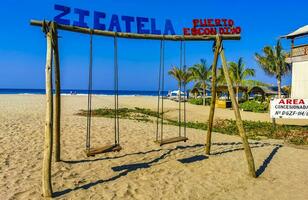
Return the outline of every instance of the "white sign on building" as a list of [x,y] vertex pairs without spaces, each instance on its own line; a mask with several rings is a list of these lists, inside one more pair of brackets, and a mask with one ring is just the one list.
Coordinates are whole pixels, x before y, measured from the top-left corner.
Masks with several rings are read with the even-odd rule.
[[292,43],[290,55],[285,61],[292,64],[292,77],[291,94],[291,98],[296,99],[307,99],[308,97],[308,75],[307,77],[308,71],[308,46],[307,44],[295,46],[294,43],[295,39],[301,38],[305,36],[308,36],[308,25],[306,25],[287,35],[283,36],[282,37],[282,38],[291,39]]
[[308,99],[275,99],[271,101],[270,110],[270,114],[271,118],[279,118],[298,119],[308,119]]

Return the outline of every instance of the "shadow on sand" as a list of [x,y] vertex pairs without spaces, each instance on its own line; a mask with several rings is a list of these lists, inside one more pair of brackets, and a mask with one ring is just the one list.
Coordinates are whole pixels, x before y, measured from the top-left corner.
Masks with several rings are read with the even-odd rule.
[[271,152],[267,158],[263,161],[263,163],[256,172],[257,177],[259,177],[265,170],[268,166],[271,161],[275,155],[282,146],[283,145],[274,145],[276,146]]
[[[70,164],[75,164],[88,162],[92,162],[104,160],[117,159],[122,158],[127,156],[138,155],[143,155],[148,154],[154,152],[167,151],[155,159],[154,159],[147,162],[143,162],[139,163],[123,165],[112,167],[112,170],[116,172],[120,172],[120,173],[110,178],[106,179],[102,179],[79,186],[72,188],[67,189],[53,193],[53,197],[59,197],[66,194],[70,193],[70,192],[82,189],[87,189],[102,183],[105,183],[116,180],[122,177],[127,175],[129,173],[140,169],[144,169],[149,168],[160,161],[164,159],[174,151],[188,149],[201,148],[206,146],[203,144],[197,144],[190,146],[178,146],[174,148],[170,149],[159,149],[142,152],[138,152],[119,156],[84,160],[68,161],[62,161]],[[260,176],[264,171],[278,150],[283,145],[274,145],[276,146],[268,157],[264,161],[262,165],[257,171],[257,176]],[[202,155],[197,155],[188,158],[178,159],[178,161],[184,164],[189,164],[195,162],[204,160],[209,157]],[[231,148],[231,149],[215,152],[210,155],[219,155],[232,152],[237,151],[243,150],[243,148]],[[230,146],[243,144],[240,142],[229,142],[227,143],[214,143],[211,145],[224,146]],[[271,144],[265,143],[255,142],[250,144],[252,148],[258,148],[271,145]]]

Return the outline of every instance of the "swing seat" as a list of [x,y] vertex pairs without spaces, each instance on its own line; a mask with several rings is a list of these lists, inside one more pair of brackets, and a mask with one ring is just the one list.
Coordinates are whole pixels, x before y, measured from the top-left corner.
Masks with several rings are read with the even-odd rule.
[[158,140],[154,142],[158,144],[161,146],[168,144],[180,142],[184,141],[185,143],[188,139],[189,138],[180,136],[178,137],[174,137],[161,140]]
[[113,145],[108,145],[101,147],[94,148],[90,148],[90,149],[85,151],[85,152],[88,158],[90,156],[95,156],[97,154],[112,152],[118,152],[123,148],[118,144],[111,144]]

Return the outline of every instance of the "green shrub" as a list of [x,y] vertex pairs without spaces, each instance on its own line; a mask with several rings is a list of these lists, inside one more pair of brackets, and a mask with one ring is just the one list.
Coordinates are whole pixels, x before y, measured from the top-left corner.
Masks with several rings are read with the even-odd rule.
[[255,96],[253,100],[261,102],[263,101],[263,97],[261,96]]
[[266,112],[268,109],[268,103],[265,102],[261,103],[257,101],[247,101],[245,102],[241,104],[240,103],[240,108],[244,110],[244,111],[261,112]]
[[[191,98],[193,99],[189,99],[188,102],[192,104],[199,105],[203,105],[203,99],[201,98]],[[205,105],[210,105],[211,99],[210,98],[206,98],[205,101]]]

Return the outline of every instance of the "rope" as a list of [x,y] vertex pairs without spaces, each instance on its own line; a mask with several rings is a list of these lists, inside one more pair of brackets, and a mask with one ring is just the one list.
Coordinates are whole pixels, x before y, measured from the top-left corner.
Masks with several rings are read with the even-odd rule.
[[161,141],[163,141],[163,129],[164,115],[163,117],[164,113],[164,100],[163,96],[164,86],[164,52],[165,44],[165,40],[163,40],[162,45],[162,53],[161,57],[162,56],[161,60],[162,64],[161,67],[162,65],[162,83],[161,92],[162,90],[161,94],[162,98],[161,99],[162,103],[161,108],[161,137]]
[[159,133],[159,127],[160,111],[159,113],[160,108],[160,104],[161,88],[161,80],[162,64],[162,60],[163,46],[163,42],[161,39],[160,44],[160,59],[158,80],[158,89],[157,93],[158,97],[157,106],[157,112],[156,129],[156,141],[158,141]]
[[49,32],[50,28],[51,22],[47,22],[44,20],[42,24],[42,31],[46,34]]
[[118,107],[118,92],[119,94],[118,87],[118,43],[117,34],[115,34],[114,41],[114,102],[115,102],[114,106],[115,113],[114,120],[114,130],[115,144],[119,144],[120,140],[119,135],[119,124]]
[[[184,99],[184,137],[186,137],[186,125],[187,127],[186,122],[186,99],[187,101],[186,97],[187,99],[186,88],[186,84],[184,84],[184,96],[185,94]],[[186,73],[186,44],[184,40],[183,51],[183,58],[184,70]]]
[[86,150],[89,150],[91,145],[90,141],[91,133],[91,124],[92,102],[92,77],[93,59],[93,37],[92,32],[91,30],[90,37],[90,46],[89,71],[88,88],[88,104],[87,102],[88,107],[87,114],[87,123],[86,140]]
[[[182,80],[180,80],[179,85],[179,114],[178,118],[179,126],[179,138],[181,135],[181,94],[182,84]],[[182,60],[183,44],[181,39],[180,46],[180,68],[182,71],[182,62],[183,58]]]

